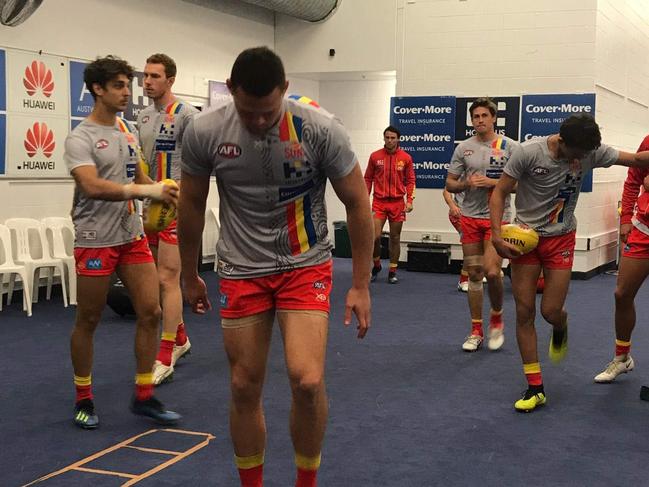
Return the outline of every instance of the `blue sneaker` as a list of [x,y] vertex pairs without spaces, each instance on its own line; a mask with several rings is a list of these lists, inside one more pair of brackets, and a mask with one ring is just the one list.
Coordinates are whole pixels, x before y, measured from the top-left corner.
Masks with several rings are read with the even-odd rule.
[[94,411],[94,405],[92,399],[83,399],[75,404],[73,421],[75,425],[83,429],[96,429],[99,425],[98,417]]
[[161,402],[154,397],[152,397],[144,401],[138,401],[134,397],[129,408],[134,414],[148,417],[160,424],[165,425],[175,425],[182,417],[181,415],[175,412],[166,410]]

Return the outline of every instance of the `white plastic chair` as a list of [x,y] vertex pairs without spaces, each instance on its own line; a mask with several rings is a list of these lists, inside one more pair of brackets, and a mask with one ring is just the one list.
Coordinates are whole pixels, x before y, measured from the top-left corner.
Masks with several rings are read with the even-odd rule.
[[72,220],[66,217],[47,217],[42,220],[50,254],[53,258],[60,259],[66,266],[66,275],[61,277],[66,279],[69,302],[72,305],[76,305],[77,283],[74,254],[74,226]]
[[[7,302],[11,305],[11,300],[14,288],[15,278],[18,274],[23,282],[23,308],[27,313],[28,316],[32,316],[32,307],[30,291],[31,287],[27,285],[28,282],[27,271],[24,265],[19,265],[13,262],[10,229],[6,226],[0,223],[0,310],[2,310],[2,296],[6,291],[8,294]],[[4,288],[4,274],[9,274],[9,282],[7,292]]]
[[[213,222],[215,226],[215,245],[218,244],[219,237],[220,231],[220,227],[219,208],[218,207],[214,208],[210,208],[209,214],[212,216]],[[216,248],[215,247],[214,268],[213,267],[214,272],[218,272],[218,256],[216,252]]]
[[[32,292],[32,302],[38,302],[38,296],[40,269],[47,268],[47,299],[50,299],[54,268],[58,269],[61,276],[61,282],[64,306],[68,307],[67,290],[65,275],[65,265],[60,259],[56,259],[50,256],[43,225],[37,220],[29,218],[12,218],[5,221],[6,226],[10,229],[14,261],[25,266],[27,271],[27,282],[23,284],[28,286]],[[33,275],[38,271],[38,276]]]

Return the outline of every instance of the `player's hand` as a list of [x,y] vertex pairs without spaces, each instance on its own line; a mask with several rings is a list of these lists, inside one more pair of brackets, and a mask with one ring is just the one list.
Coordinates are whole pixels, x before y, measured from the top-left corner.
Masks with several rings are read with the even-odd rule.
[[179,194],[179,189],[176,187],[161,182],[156,184],[162,184],[162,190],[160,198],[164,202],[172,204],[177,207]]
[[468,180],[470,187],[475,188],[489,188],[493,187],[493,183],[491,179],[483,175],[475,173],[470,176]]
[[359,288],[352,287],[348,292],[346,298],[344,318],[344,324],[347,328],[352,322],[352,311],[356,316],[357,320],[358,338],[363,338],[366,334],[370,326],[371,320],[371,303],[369,291],[369,287]]
[[405,206],[405,211],[406,213],[410,213],[413,209],[413,204],[408,202],[407,202]]
[[620,226],[620,238],[622,242],[626,243],[627,241],[628,236],[632,230],[633,226],[631,223],[625,223]]
[[497,238],[492,236],[491,241],[495,249],[500,256],[507,259],[513,259],[518,257],[523,254],[513,245],[505,241],[499,237]]
[[204,281],[198,276],[193,279],[183,279],[183,288],[185,297],[190,304],[194,313],[200,314],[204,314],[211,309],[211,304],[207,295],[207,289]]
[[462,214],[460,208],[456,205],[454,205],[449,208],[449,216],[453,218],[460,218]]

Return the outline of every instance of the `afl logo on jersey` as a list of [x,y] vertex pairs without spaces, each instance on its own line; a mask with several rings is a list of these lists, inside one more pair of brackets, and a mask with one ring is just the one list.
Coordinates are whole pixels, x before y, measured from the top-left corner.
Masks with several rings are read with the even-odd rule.
[[150,117],[148,115],[143,117],[141,123],[145,124],[146,123],[149,121]]
[[468,157],[472,155],[473,155],[474,151],[469,149],[470,150],[464,150],[463,155],[463,157]]
[[218,146],[217,151],[218,155],[225,158],[232,159],[236,158],[240,156],[242,152],[241,147],[233,143],[223,143]]
[[95,147],[98,149],[103,149],[107,148],[109,144],[107,140],[105,139],[101,139],[96,142]]
[[544,175],[549,173],[549,169],[548,168],[540,167],[536,167],[531,171],[536,175]]

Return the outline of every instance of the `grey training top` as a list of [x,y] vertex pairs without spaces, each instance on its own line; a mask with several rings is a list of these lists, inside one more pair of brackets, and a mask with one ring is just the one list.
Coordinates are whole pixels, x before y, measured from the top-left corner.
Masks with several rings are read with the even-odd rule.
[[144,157],[148,167],[148,175],[155,181],[160,181],[169,178],[179,181],[181,174],[180,160],[181,156],[183,132],[188,122],[198,111],[195,107],[188,103],[179,99],[175,100],[166,106],[157,109],[154,104],[149,106],[140,112],[137,119],[139,135]]
[[195,116],[185,130],[182,157],[183,172],[197,176],[215,175],[220,199],[220,233],[217,248],[219,274],[223,277],[248,278],[278,273],[300,267],[320,264],[331,258],[331,246],[328,237],[325,191],[327,178],[334,180],[348,175],[357,164],[348,135],[338,120],[321,108],[285,98],[281,120],[263,137],[254,136],[243,126],[232,101]]
[[519,150],[515,151],[504,170],[506,174],[518,180],[518,184],[515,201],[516,211],[516,221],[532,227],[542,236],[556,236],[565,234],[575,230],[577,225],[574,215],[584,175],[596,167],[610,167],[618,160],[619,151],[611,147],[604,145],[586,155],[583,159],[570,162],[564,159],[560,160],[553,159],[548,148],[548,137],[541,137],[523,143]]
[[[134,180],[136,166],[140,160],[141,154],[136,131],[130,123],[118,117],[113,127],[96,124],[84,119],[66,138],[64,158],[70,172],[79,167],[89,165],[96,165],[98,177],[120,184],[128,184]],[[89,198],[75,186],[72,217],[76,233],[75,246],[93,248],[116,246],[134,241],[143,235],[142,222],[134,201],[107,201]]]
[[[498,135],[494,140],[487,142],[481,141],[477,136],[473,136],[459,144],[454,151],[448,172],[459,176],[463,179],[467,179],[474,174],[478,174],[494,179],[499,179],[505,165],[509,159],[514,148],[519,144],[515,141],[505,136]],[[462,215],[473,218],[490,219],[489,206],[489,200],[493,188],[469,188],[463,192],[463,198],[461,204]],[[510,210],[510,197],[507,195],[503,220],[509,221],[511,217]]]

